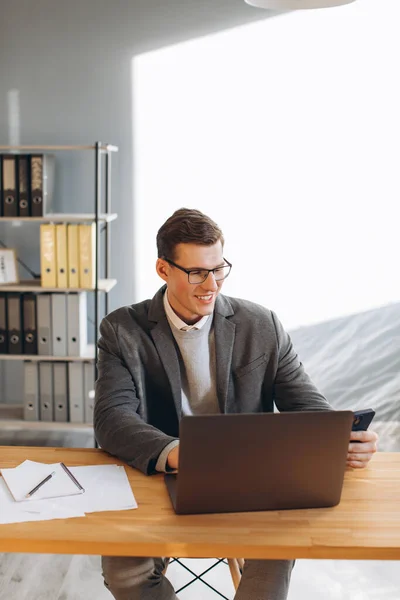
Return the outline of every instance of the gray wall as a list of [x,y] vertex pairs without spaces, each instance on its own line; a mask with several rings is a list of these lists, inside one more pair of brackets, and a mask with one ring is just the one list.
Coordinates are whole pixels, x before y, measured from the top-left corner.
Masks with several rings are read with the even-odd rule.
[[[8,90],[20,90],[20,144],[88,144],[97,140],[117,144],[120,149],[113,166],[114,191],[112,207],[120,216],[112,226],[112,275],[118,279],[118,285],[110,295],[110,309],[135,301],[133,266],[134,262],[132,233],[134,214],[133,182],[134,164],[132,137],[132,96],[131,63],[133,57],[143,52],[270,16],[271,12],[253,9],[240,0],[69,0],[65,2],[50,0],[0,0],[1,15],[0,26],[0,144],[9,144]],[[70,154],[59,156],[63,168],[58,170],[56,209],[65,212],[93,210],[92,156]],[[39,271],[38,226],[26,223],[17,228],[0,223],[0,239],[17,248],[19,255],[35,270]],[[21,402],[22,388],[21,364],[0,363],[0,402]]]

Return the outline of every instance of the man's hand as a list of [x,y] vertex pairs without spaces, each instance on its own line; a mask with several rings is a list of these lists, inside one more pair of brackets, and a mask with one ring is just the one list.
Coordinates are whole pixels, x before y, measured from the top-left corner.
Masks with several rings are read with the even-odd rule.
[[355,468],[365,468],[373,455],[377,450],[378,435],[372,431],[351,431],[350,442],[354,441],[358,441],[361,443],[350,443],[346,465]]
[[178,469],[179,459],[179,446],[175,446],[169,453],[167,459],[167,464],[170,469],[176,470]]

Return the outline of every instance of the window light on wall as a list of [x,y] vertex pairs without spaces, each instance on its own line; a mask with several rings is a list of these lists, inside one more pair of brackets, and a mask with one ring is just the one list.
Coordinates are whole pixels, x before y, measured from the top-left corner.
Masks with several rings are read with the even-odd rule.
[[326,8],[349,4],[356,0],[245,0],[246,3],[252,6],[265,9],[286,10],[311,9]]

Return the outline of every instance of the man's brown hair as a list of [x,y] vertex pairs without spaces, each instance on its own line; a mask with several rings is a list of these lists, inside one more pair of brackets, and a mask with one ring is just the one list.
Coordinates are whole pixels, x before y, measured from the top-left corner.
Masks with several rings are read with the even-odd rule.
[[158,258],[166,258],[174,260],[176,246],[181,243],[190,243],[207,246],[212,245],[220,241],[223,247],[224,243],[223,233],[216,223],[210,218],[198,210],[194,209],[181,208],[173,213],[161,227],[156,235]]

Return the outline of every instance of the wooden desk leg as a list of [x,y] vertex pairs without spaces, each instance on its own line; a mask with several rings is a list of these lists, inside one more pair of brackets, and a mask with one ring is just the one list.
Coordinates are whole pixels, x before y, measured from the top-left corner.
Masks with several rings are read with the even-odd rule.
[[228,563],[235,590],[237,590],[239,586],[241,578],[241,575],[238,562],[237,559],[228,559]]

